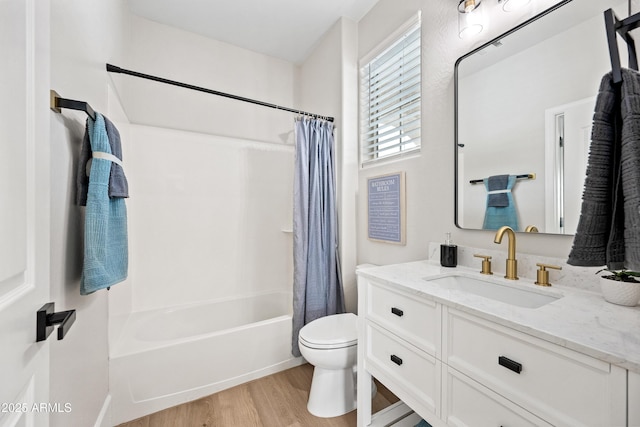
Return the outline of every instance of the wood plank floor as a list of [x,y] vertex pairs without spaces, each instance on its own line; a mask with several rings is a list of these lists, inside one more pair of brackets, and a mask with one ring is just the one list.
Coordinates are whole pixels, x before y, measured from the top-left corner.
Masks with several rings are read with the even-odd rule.
[[[356,427],[356,411],[335,418],[317,418],[307,412],[306,405],[313,372],[313,366],[305,364],[298,367],[293,368],[234,387],[197,400],[164,410],[120,425],[120,427],[274,427]],[[374,413],[398,401],[397,397],[379,383],[376,383],[379,391],[373,400]]]

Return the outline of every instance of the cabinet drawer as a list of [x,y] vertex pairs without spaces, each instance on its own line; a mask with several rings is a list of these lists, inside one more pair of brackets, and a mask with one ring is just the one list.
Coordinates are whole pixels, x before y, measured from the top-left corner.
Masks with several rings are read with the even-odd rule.
[[373,365],[402,387],[411,395],[419,400],[429,410],[435,414],[440,414],[440,369],[441,364],[438,360],[414,347],[399,340],[385,330],[367,322],[366,329],[367,344],[366,355],[368,365]]
[[443,419],[450,427],[465,427],[469,426],[480,427],[495,427],[499,426],[510,427],[535,427],[540,426],[551,427],[551,425],[509,401],[466,376],[443,364],[444,385],[443,390]]
[[479,319],[453,309],[446,309],[447,338],[443,344],[444,361],[450,366],[465,374],[510,400],[555,425],[570,426],[603,426],[624,425],[626,409],[624,399],[617,399],[625,385],[624,370],[601,361],[502,326]]
[[432,355],[440,357],[439,347],[441,326],[440,320],[441,316],[440,306],[434,302],[416,296],[403,293],[396,289],[392,290],[368,281],[367,286],[368,303],[367,308],[367,317],[402,338]]

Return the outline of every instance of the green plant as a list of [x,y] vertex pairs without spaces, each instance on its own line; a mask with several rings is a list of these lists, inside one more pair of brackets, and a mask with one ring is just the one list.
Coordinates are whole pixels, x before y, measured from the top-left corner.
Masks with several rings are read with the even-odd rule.
[[596,275],[597,274],[603,271],[606,271],[612,273],[609,275],[600,276],[611,280],[627,282],[638,282],[634,277],[640,277],[640,272],[636,271],[628,270],[624,269],[618,270],[613,270],[606,268],[596,271]]

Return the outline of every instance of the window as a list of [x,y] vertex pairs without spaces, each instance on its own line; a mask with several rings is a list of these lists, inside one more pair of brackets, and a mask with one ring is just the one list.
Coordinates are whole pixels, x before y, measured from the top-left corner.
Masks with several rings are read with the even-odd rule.
[[420,24],[413,26],[389,47],[383,51],[361,68],[361,124],[362,164],[420,149],[421,109],[421,37]]

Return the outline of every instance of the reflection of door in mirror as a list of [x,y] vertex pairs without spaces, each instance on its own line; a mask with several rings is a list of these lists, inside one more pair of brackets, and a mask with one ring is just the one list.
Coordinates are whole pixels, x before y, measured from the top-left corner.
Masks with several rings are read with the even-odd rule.
[[568,234],[575,234],[581,206],[581,197],[588,157],[595,97],[590,97],[579,101],[546,110],[545,115],[545,126],[546,130],[545,143],[545,192],[548,196],[545,202],[545,221],[547,233]]

